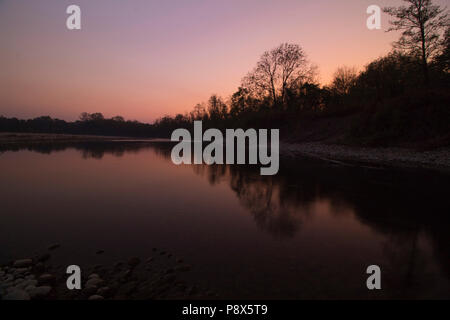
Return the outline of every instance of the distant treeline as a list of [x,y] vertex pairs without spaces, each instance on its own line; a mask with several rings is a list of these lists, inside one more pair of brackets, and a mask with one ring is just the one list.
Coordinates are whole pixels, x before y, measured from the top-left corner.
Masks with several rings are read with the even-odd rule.
[[149,124],[141,123],[137,121],[125,121],[123,117],[117,116],[107,120],[101,113],[96,113],[90,114],[86,113],[82,113],[79,120],[74,122],[70,122],[45,116],[27,120],[20,120],[16,118],[10,118],[0,117],[0,131],[9,132],[53,133],[58,134],[81,134],[96,135],[119,136],[142,137],[149,137],[154,136],[153,126]]
[[134,121],[126,121],[119,116],[106,120],[101,113],[82,114],[79,121],[69,122],[48,117],[42,117],[31,120],[24,120],[0,118],[0,131],[15,131],[151,137],[169,137],[176,128],[192,128],[193,121],[202,120],[204,128],[281,128],[281,137],[294,139],[307,127],[312,131],[323,130],[323,126],[313,126],[324,119],[332,124],[335,119],[350,118],[345,130],[335,133],[347,142],[381,145],[399,142],[436,140],[440,144],[450,143],[450,30],[448,17],[445,11],[428,0],[404,0],[411,7],[385,8],[385,12],[394,17],[392,30],[399,30],[403,32],[392,52],[369,63],[360,71],[348,66],[338,67],[330,85],[321,86],[317,78],[317,69],[308,59],[302,47],[296,44],[283,44],[263,54],[253,70],[246,75],[237,91],[226,99],[213,94],[207,102],[197,104],[191,112],[160,118],[152,124],[145,124]]

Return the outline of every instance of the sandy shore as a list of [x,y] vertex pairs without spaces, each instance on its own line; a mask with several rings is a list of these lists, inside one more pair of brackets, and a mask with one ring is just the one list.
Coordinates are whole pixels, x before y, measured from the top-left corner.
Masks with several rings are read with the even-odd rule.
[[428,151],[417,151],[412,149],[400,148],[376,148],[354,147],[316,142],[311,143],[301,143],[297,144],[285,143],[281,143],[280,148],[281,152],[290,156],[298,156],[300,155],[318,158],[327,161],[351,165],[369,165],[410,168],[424,168],[433,169],[450,170],[450,148],[444,148]]

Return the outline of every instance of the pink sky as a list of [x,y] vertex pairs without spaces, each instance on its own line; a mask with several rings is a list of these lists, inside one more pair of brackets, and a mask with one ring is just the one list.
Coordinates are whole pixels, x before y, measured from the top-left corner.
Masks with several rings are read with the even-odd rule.
[[[321,84],[326,84],[337,67],[343,65],[361,68],[369,61],[388,52],[396,34],[383,32],[388,26],[387,16],[382,17],[382,30],[372,32],[366,28],[366,8],[373,3],[381,6],[398,4],[402,1],[382,0],[329,0],[163,0],[159,1],[143,0],[42,0],[38,1],[20,0],[0,0],[0,115],[26,118],[47,115],[67,120],[76,120],[81,112],[101,112],[107,117],[121,115],[128,119],[150,122],[162,116],[190,111],[195,104],[206,100],[213,92],[226,98],[236,90],[243,76],[253,68],[262,53],[284,42],[298,43],[305,49],[311,62],[318,64]],[[82,31],[70,31],[66,29],[66,7],[71,4],[80,5],[82,13]],[[449,0],[440,0],[437,4],[445,5]]]

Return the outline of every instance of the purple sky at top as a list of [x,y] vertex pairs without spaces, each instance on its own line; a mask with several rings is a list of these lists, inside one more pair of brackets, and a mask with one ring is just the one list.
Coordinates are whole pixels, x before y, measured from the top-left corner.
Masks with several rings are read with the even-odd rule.
[[[76,119],[81,112],[101,112],[108,117],[120,114],[126,118],[149,122],[161,116],[189,111],[197,103],[207,100],[213,92],[227,98],[238,87],[243,76],[253,68],[262,53],[284,42],[297,43],[304,48],[310,60],[318,66],[321,84],[327,84],[337,67],[345,65],[361,68],[368,62],[388,52],[396,34],[383,32],[388,26],[387,16],[382,17],[382,31],[369,31],[366,27],[366,8],[373,3],[381,6],[398,4],[402,1],[386,0],[190,0],[70,0],[0,0],[0,115],[27,118],[44,115],[70,120]],[[66,7],[71,4],[80,5],[82,13],[82,31],[70,31],[66,29]],[[446,5],[449,0],[438,0],[437,4]]]

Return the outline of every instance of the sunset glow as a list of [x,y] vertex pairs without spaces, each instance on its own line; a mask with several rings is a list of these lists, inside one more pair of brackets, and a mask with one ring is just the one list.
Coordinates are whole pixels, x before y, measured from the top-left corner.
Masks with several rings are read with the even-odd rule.
[[[373,1],[349,0],[343,1],[301,0],[265,1],[257,0],[235,1],[150,1],[76,0],[82,11],[82,30],[70,31],[65,28],[66,7],[74,1],[48,1],[2,0],[0,4],[0,38],[2,42],[0,53],[1,68],[0,77],[0,116],[28,118],[44,115],[70,120],[77,119],[81,112],[102,112],[107,118],[119,114],[128,119],[150,122],[162,116],[188,112],[196,103],[204,101],[214,92],[227,99],[237,88],[243,76],[252,69],[262,53],[284,42],[297,43],[304,48],[310,60],[319,67],[320,83],[327,84],[336,68],[342,65],[362,67],[371,60],[388,52],[397,34],[384,32],[388,26],[387,17],[383,15],[382,30],[371,31],[366,28],[366,9]],[[398,1],[379,0],[378,6],[397,4]],[[436,1],[442,5],[447,1]]]

